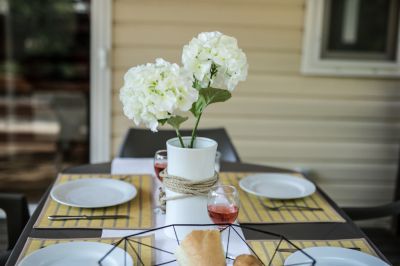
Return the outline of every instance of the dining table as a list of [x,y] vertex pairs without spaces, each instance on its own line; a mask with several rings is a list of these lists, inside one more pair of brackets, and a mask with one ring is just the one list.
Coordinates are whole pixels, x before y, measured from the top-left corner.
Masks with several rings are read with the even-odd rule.
[[[266,223],[246,224],[246,226],[256,229],[252,230],[242,229],[246,240],[251,240],[266,239],[265,234],[261,234],[257,230],[268,231],[283,235],[288,239],[314,240],[351,239],[358,239],[362,238],[366,240],[378,257],[390,264],[376,246],[350,218],[346,214],[321,188],[317,186],[317,191],[326,201],[344,220],[343,222],[330,222]],[[44,206],[46,201],[50,196],[52,185],[43,196],[14,247],[6,265],[16,265],[17,262],[28,238],[53,239],[62,238],[66,239],[81,238],[100,238],[102,235],[102,229],[83,228],[79,229],[73,228],[35,228],[34,226]],[[220,169],[221,172],[237,172],[286,173],[295,173],[293,170],[239,162],[221,162]],[[88,164],[65,169],[62,173],[69,174],[111,174],[111,162],[106,163]]]

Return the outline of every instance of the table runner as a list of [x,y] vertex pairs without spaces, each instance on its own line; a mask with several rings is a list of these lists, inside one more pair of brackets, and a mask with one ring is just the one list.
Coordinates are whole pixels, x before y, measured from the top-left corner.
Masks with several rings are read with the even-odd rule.
[[[239,187],[239,180],[242,178],[255,173],[231,172],[220,172],[220,182],[224,184],[234,185],[238,188],[241,207],[239,213],[238,221],[241,223],[291,223],[324,222],[346,222],[325,199],[319,192],[315,192],[313,195],[301,199],[280,201],[282,200],[272,200],[265,198],[255,196],[244,191]],[[268,210],[262,205],[262,201],[269,206],[279,206],[283,204],[297,204],[301,206],[318,207],[323,208],[323,211],[309,211],[305,210],[283,209],[279,211],[274,211]]]
[[[61,228],[83,228],[100,229],[104,228],[111,229],[147,229],[153,227],[153,208],[152,203],[153,177],[145,175],[119,175],[97,174],[60,174],[56,180],[55,185],[73,180],[85,178],[109,178],[123,180],[132,184],[137,188],[137,196],[132,200],[126,203],[116,206],[104,208],[89,209],[85,209],[66,206],[58,203],[49,196],[33,228],[50,228],[54,229]],[[46,218],[50,215],[117,215],[130,215],[129,219],[80,220],[56,221],[51,221]]]
[[[273,255],[280,241],[278,240],[247,240],[248,243],[263,262],[266,265],[279,266],[284,265],[284,260],[294,252],[277,252],[274,257]],[[364,238],[358,239],[351,239],[329,240],[291,240],[294,244],[301,248],[320,246],[345,247],[349,248],[354,247],[360,248],[362,252],[378,257],[374,250]],[[282,241],[278,248],[295,248],[286,241]]]
[[[29,237],[18,259],[17,264],[25,257],[38,249],[46,247],[54,244],[70,242],[83,241],[97,242],[111,244],[116,243],[121,238],[91,238],[69,239],[54,239],[32,238]],[[127,251],[134,261],[134,265],[141,265],[135,252],[136,251],[139,255],[144,265],[153,265],[154,259],[154,254],[153,250],[145,245],[149,245],[152,246],[154,242],[153,236],[137,237],[134,240],[143,244],[144,245],[140,245],[137,243],[131,241],[130,244],[132,245],[127,245]],[[117,246],[124,250],[124,242],[122,242]]]

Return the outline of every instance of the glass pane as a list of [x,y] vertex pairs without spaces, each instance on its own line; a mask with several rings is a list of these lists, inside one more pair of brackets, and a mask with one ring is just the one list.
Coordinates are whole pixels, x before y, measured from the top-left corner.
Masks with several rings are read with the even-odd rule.
[[19,0],[0,0],[0,144],[0,191],[20,191],[37,198],[53,180],[59,170],[69,166],[88,162],[89,89],[90,5],[88,0],[37,0],[33,1]]
[[378,59],[395,60],[396,56],[396,49],[398,25],[398,17],[399,9],[398,0],[332,0],[328,2],[325,15],[326,19],[325,32],[325,43],[323,51],[323,58],[332,57],[366,59]]

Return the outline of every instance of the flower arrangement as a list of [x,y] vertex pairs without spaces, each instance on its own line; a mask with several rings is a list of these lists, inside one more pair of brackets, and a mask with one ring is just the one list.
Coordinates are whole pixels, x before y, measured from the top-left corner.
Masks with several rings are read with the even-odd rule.
[[203,32],[183,47],[182,60],[182,67],[159,58],[153,64],[139,65],[128,70],[124,77],[124,84],[120,91],[120,99],[123,105],[124,114],[137,125],[143,124],[155,133],[159,125],[169,124],[174,128],[182,146],[185,147],[179,132],[180,125],[189,118],[182,113],[189,112],[195,117],[196,122],[192,132],[191,140],[187,148],[193,148],[197,133],[197,129],[202,115],[206,107],[214,103],[223,102],[231,98],[231,93],[240,81],[244,81],[247,76],[248,67],[246,55],[238,46],[236,39],[218,32]]

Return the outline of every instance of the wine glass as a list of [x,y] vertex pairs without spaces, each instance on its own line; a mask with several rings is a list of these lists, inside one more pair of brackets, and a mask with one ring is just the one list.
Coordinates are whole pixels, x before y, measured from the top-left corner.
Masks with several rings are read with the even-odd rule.
[[154,165],[155,173],[158,179],[162,182],[163,180],[163,178],[159,175],[161,171],[163,171],[167,166],[167,150],[159,150],[155,153],[154,160]]
[[215,224],[222,224],[217,227],[221,229],[225,228],[226,225],[222,225],[225,224],[230,224],[234,222],[238,216],[239,208],[239,198],[237,189],[233,186],[227,185],[219,185],[214,187],[209,191],[208,196],[207,207],[209,216]]

